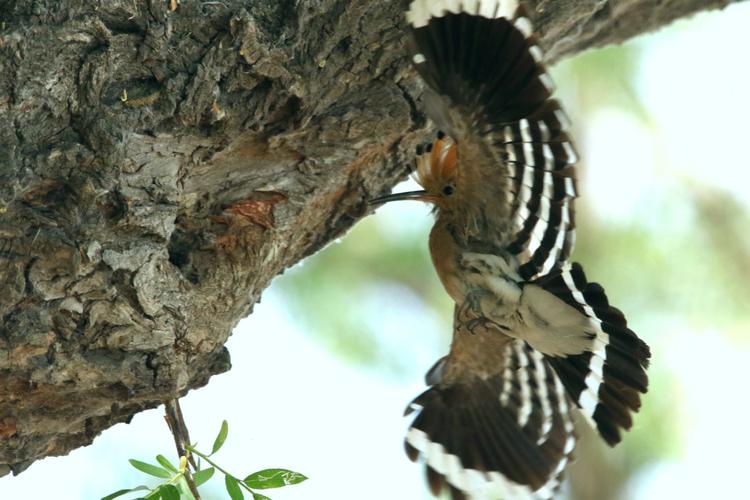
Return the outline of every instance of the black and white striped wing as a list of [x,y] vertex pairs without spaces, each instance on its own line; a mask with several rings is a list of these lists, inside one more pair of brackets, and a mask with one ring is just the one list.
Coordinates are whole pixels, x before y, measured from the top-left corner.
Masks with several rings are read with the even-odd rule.
[[536,113],[515,123],[503,126],[503,131],[494,143],[503,153],[508,175],[508,189],[512,196],[512,217],[513,239],[508,248],[519,260],[519,275],[527,281],[547,274],[563,265],[569,257],[575,242],[574,200],[576,196],[575,171],[576,154],[566,131],[567,121],[563,112],[556,101],[550,100]]
[[[560,379],[542,355],[521,340],[509,341],[502,354],[503,370],[490,376],[463,376],[460,381],[436,381],[433,368],[427,380],[435,384],[414,400],[408,411],[417,411],[404,444],[410,459],[424,462],[430,487],[435,496],[445,489],[451,492],[453,498],[510,499],[550,499],[559,490],[566,465],[571,461],[576,438],[570,413],[572,403]],[[439,363],[454,363],[449,356]],[[439,367],[450,372],[450,367]]]
[[583,353],[564,357],[546,356],[547,360],[559,376],[571,397],[607,443],[613,446],[621,440],[621,432],[632,427],[632,413],[638,411],[641,405],[641,394],[646,393],[648,386],[647,368],[649,364],[650,348],[627,325],[627,321],[620,310],[610,305],[603,288],[597,283],[588,282],[581,266],[574,262],[534,282],[589,318],[596,335],[592,350]]
[[[524,4],[515,0],[417,0],[412,2],[407,17],[412,26],[416,48],[415,65],[429,87],[447,102],[452,112],[433,105],[431,116],[460,143],[467,132],[452,122],[451,113],[462,114],[470,123],[471,141],[483,140],[492,152],[488,160],[494,173],[487,171],[487,181],[503,182],[511,218],[510,230],[502,240],[517,257],[522,278],[528,281],[558,268],[568,259],[574,243],[574,200],[576,193],[574,165],[578,159],[568,133],[568,121],[558,102],[552,99],[553,84],[542,63],[542,55]],[[462,164],[462,168],[480,168]]]

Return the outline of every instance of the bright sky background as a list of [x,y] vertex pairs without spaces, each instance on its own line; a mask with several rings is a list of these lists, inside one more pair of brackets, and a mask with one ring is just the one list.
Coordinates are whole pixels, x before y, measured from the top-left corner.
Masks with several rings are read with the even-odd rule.
[[[408,421],[401,416],[408,402],[422,390],[422,374],[446,349],[433,332],[445,329],[414,297],[399,289],[379,288],[363,299],[370,305],[367,320],[394,344],[402,344],[401,353],[414,370],[402,376],[385,375],[341,361],[309,336],[285,307],[283,297],[271,287],[252,316],[241,322],[228,344],[234,368],[183,399],[183,408],[193,439],[209,449],[223,418],[230,422],[229,440],[216,460],[240,476],[266,467],[285,467],[311,477],[301,485],[268,492],[275,500],[427,498],[421,467],[408,463],[401,444]],[[719,12],[702,15],[636,41],[642,49],[635,86],[652,119],[648,127],[616,109],[602,109],[587,123],[576,125],[588,146],[580,151],[587,164],[581,190],[591,211],[600,219],[624,224],[637,223],[651,229],[656,237],[663,228],[690,224],[689,206],[665,203],[665,193],[679,191],[684,181],[723,187],[750,208],[750,163],[747,152],[750,111],[750,66],[747,51],[750,46],[750,2],[742,2]],[[660,337],[662,358],[656,361],[679,380],[683,444],[672,460],[646,468],[629,484],[629,498],[640,500],[738,498],[736,490],[748,470],[750,399],[747,388],[737,386],[749,380],[750,345],[730,342],[720,330],[695,331],[676,317],[655,318],[669,332]],[[142,484],[142,475],[127,466],[128,457],[151,461],[156,453],[173,454],[173,445],[160,409],[138,414],[129,425],[121,424],[105,432],[90,447],[72,452],[68,457],[44,459],[16,478],[0,478],[0,499],[96,499],[118,489]],[[431,223],[426,206],[401,202],[381,209],[375,217],[395,237],[420,231],[426,235]],[[214,478],[214,491],[221,492],[223,483]]]

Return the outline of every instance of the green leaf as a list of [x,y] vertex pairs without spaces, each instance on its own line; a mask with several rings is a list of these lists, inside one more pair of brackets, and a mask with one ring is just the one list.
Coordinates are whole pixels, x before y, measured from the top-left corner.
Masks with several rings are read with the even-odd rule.
[[244,496],[239,484],[238,480],[231,476],[227,475],[225,477],[225,482],[226,488],[232,500],[243,500]]
[[158,489],[161,495],[162,500],[180,500],[180,494],[178,489],[174,485],[170,484],[163,484]]
[[159,488],[156,488],[144,497],[136,499],[137,500],[161,500],[161,492]]
[[118,497],[126,494],[132,492],[142,490],[150,490],[147,486],[142,485],[137,487],[128,489],[122,489],[108,495],[102,498],[101,500],[111,500]]
[[184,475],[181,475],[175,484],[179,492],[181,498],[189,499],[194,500],[193,494],[191,489],[186,480]]
[[196,487],[200,486],[208,481],[212,477],[216,470],[212,467],[205,469],[196,472],[192,474],[194,482]]
[[228,424],[225,419],[222,423],[221,428],[214,442],[212,449],[211,456],[215,453],[221,448],[225,441],[227,437],[228,433]]
[[166,470],[160,467],[140,461],[133,459],[129,459],[130,464],[135,468],[145,473],[156,477],[163,478],[171,478],[173,474]]
[[261,489],[276,488],[300,483],[309,478],[299,473],[284,469],[265,469],[251,474],[245,478],[243,482],[249,487],[255,489]]
[[271,500],[270,498],[266,496],[259,493],[253,492],[253,496],[254,500]]
[[177,473],[178,471],[176,467],[170,463],[168,459],[162,455],[158,454],[156,457],[157,462],[165,468],[165,469],[170,471],[174,473]]

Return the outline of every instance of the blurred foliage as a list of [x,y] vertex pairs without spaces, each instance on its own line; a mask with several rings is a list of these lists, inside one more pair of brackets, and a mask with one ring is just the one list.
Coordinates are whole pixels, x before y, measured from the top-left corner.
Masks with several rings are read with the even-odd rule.
[[[633,86],[633,77],[638,68],[641,52],[640,46],[632,42],[627,44],[594,50],[564,61],[549,70],[559,86],[558,98],[564,102],[566,110],[574,118],[584,118],[597,109],[604,107],[612,107],[625,110],[645,124],[649,123],[650,115],[644,107]],[[576,119],[573,125],[584,123]]]
[[[413,369],[398,343],[389,342],[378,324],[387,310],[383,310],[384,305],[393,306],[389,301],[395,297],[403,305],[410,304],[410,312],[423,315],[438,314],[444,325],[451,325],[452,308],[433,270],[427,248],[426,233],[403,235],[397,238],[387,234],[389,229],[370,217],[358,224],[342,242],[336,242],[291,270],[278,280],[277,285],[297,322],[335,353],[353,362],[387,371],[393,375],[415,374]],[[450,328],[446,326],[438,332],[444,340],[450,337]],[[416,333],[405,323],[401,335],[411,335]],[[435,341],[435,337],[422,339],[429,345]],[[425,228],[431,220],[425,216]]]

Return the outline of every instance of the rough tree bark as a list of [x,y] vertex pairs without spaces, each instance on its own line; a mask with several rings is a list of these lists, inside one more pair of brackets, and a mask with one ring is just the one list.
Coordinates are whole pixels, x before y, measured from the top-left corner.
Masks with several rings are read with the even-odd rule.
[[[419,110],[420,87],[406,59],[400,0],[225,0],[217,2],[154,0],[0,0],[0,475],[23,470],[40,457],[63,454],[91,442],[103,429],[201,385],[231,366],[224,344],[237,321],[249,313],[272,277],[340,235],[366,213],[365,199],[386,191],[406,174],[413,145],[425,137],[426,120]],[[533,13],[550,61],[586,48],[617,42],[698,10],[721,7],[730,2],[718,0],[536,0]]]

